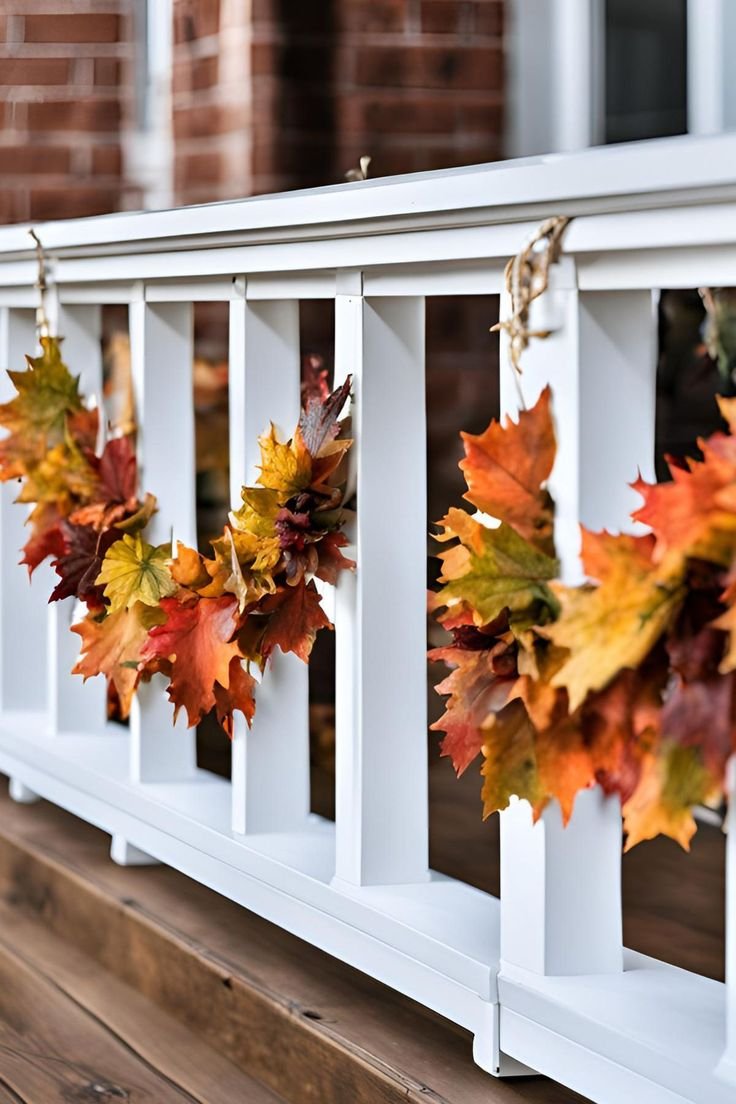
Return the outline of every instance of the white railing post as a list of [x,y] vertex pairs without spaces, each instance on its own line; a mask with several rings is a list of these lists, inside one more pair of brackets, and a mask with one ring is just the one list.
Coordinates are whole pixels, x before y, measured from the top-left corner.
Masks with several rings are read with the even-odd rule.
[[[552,287],[539,303],[530,327],[556,330],[548,340],[534,342],[524,355],[521,382],[527,404],[533,403],[543,385],[551,382],[559,453],[549,485],[557,506],[557,546],[565,582],[580,581],[578,522],[593,528],[631,528],[629,516],[638,499],[628,486],[640,468],[645,478],[653,474],[656,364],[656,315],[651,291],[578,293],[572,261],[568,258],[554,270]],[[504,974],[522,971],[545,975],[615,972],[622,970],[622,927],[620,875],[621,827],[619,803],[596,788],[578,795],[570,824],[563,829],[558,804],[551,804],[534,827],[527,802],[515,802],[501,816],[501,961]],[[519,403],[505,350],[502,345],[502,411],[515,414]],[[509,306],[502,301],[502,318]]]
[[427,533],[426,502],[425,303],[421,297],[363,299],[358,274],[347,274],[336,298],[336,379],[353,375],[352,428],[357,475],[356,574],[340,577],[336,605],[337,657],[336,702],[336,884],[355,886],[420,882],[428,878],[428,769],[426,643],[426,575]]
[[[74,598],[67,598],[48,606],[48,644],[49,728],[52,733],[67,732],[102,733],[106,720],[106,684],[103,678],[85,680],[71,672],[78,658],[80,637],[69,629],[76,615]],[[63,339],[62,354],[72,374],[80,376],[80,390],[86,399],[95,399],[103,422],[102,390],[101,307],[90,305],[59,306],[56,331]]]
[[[4,710],[45,710],[47,703],[47,657],[44,645],[46,625],[49,573],[46,566],[37,569],[37,579],[29,585],[26,567],[19,566],[23,546],[30,534],[24,524],[28,510],[15,502],[19,487],[14,481],[0,486],[0,591],[3,615],[0,627],[0,707]],[[37,347],[34,310],[1,307],[0,312],[0,400],[4,402],[13,398],[15,391],[6,374],[7,369],[22,371],[25,367],[25,355],[34,353]]]
[[[275,652],[263,682],[256,690],[256,714],[250,732],[241,713],[235,715],[232,746],[232,825],[234,832],[250,834],[297,829],[303,825],[310,810],[308,668],[298,657]],[[299,301],[293,300],[250,302],[245,298],[245,284],[241,279],[236,286],[240,294],[230,305],[229,403],[231,500],[235,509],[241,504],[241,485],[256,483],[260,458],[258,440],[272,421],[284,440],[292,435],[300,415],[300,386]]]
[[736,826],[733,821],[736,816],[736,757],[732,757],[728,765],[727,784],[729,799],[729,809],[727,825],[726,856],[726,992],[725,996],[726,1008],[726,1043],[724,1052],[717,1067],[717,1075],[726,1082],[736,1086]]
[[[130,305],[131,367],[138,425],[138,454],[141,488],[157,495],[158,507],[145,536],[153,544],[169,541],[173,536],[196,548],[195,465],[193,395],[193,314],[191,302],[146,304],[142,295]],[[196,764],[195,730],[187,731],[185,710],[181,711],[175,727],[172,722],[173,708],[165,694],[161,677],[156,674],[149,684],[141,684],[133,703],[130,720],[131,749],[130,768],[134,782],[174,781],[193,777]]]

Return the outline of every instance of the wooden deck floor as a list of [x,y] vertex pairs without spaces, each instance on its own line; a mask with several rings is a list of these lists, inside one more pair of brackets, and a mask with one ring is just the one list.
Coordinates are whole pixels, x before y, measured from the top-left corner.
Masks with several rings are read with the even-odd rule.
[[[15,806],[4,795],[0,799],[0,1104],[106,1101],[274,1104],[280,1100],[321,1104],[517,1104],[572,1104],[581,1098],[544,1078],[497,1082],[473,1066],[468,1034],[171,870],[162,867],[121,869],[110,863],[104,834],[48,805]],[[723,972],[723,838],[715,828],[701,828],[691,857],[666,842],[641,846],[624,860],[627,944],[718,978]],[[498,889],[497,826],[479,820],[476,777],[456,781],[446,763],[434,763],[430,772],[433,865],[488,890]],[[329,802],[329,776],[314,777],[315,802]]]

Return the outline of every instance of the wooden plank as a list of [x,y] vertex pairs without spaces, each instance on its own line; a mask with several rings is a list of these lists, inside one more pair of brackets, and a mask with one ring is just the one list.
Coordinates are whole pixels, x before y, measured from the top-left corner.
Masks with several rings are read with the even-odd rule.
[[287,1099],[298,1084],[297,1101],[312,1100],[327,1104],[481,1104],[528,1101],[569,1104],[579,1098],[556,1084],[537,1079],[514,1082],[495,1081],[472,1064],[470,1035],[171,870],[119,868],[107,862],[105,836],[44,802],[32,810],[10,805],[0,798],[0,890],[75,946],[80,947],[117,976],[187,1024],[210,1045]]
[[0,945],[0,1078],[7,1090],[29,1104],[42,1101],[127,1100],[154,1100],[161,1104],[191,1104],[198,1099],[172,1082],[131,1051],[102,1024],[72,1000],[39,972]]
[[15,908],[0,903],[0,962],[4,954],[11,961],[27,968],[91,1017],[144,1064],[192,1098],[211,1104],[232,1104],[233,1100],[243,1100],[250,1104],[277,1104],[280,1099],[202,1041],[199,1036],[162,1011],[140,994],[104,970],[90,957],[53,934],[47,927]]

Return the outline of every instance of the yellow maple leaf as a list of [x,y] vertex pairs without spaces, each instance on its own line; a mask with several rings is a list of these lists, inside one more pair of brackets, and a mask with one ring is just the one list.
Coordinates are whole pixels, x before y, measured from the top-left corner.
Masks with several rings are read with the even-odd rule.
[[624,828],[627,834],[625,850],[629,850],[639,842],[663,834],[677,841],[685,850],[689,850],[690,841],[696,830],[696,824],[692,814],[692,805],[710,802],[719,795],[721,787],[703,763],[698,748],[670,743],[646,756],[637,790],[623,806]]
[[285,443],[278,440],[275,427],[271,424],[269,433],[259,439],[261,458],[260,475],[258,481],[261,486],[276,491],[280,501],[284,502],[309,486],[312,473],[312,459],[298,435],[293,442]]
[[481,771],[483,782],[481,795],[483,804],[483,818],[507,807],[512,796],[527,799],[535,806],[544,799],[544,792],[539,781],[534,742],[534,731],[521,701],[514,701],[499,712],[490,716],[483,728],[484,741],[482,746],[483,760]]
[[652,560],[652,539],[604,534],[595,549],[596,574],[603,579],[600,585],[570,588],[558,584],[553,587],[562,606],[559,620],[539,631],[557,646],[567,649],[568,657],[551,679],[551,686],[567,688],[571,712],[578,708],[590,691],[601,689],[623,668],[638,667],[672,619],[683,598],[684,561],[677,552],[656,565]]
[[280,507],[278,494],[275,490],[264,487],[242,487],[241,494],[243,504],[237,511],[233,511],[229,516],[233,530],[251,533],[258,536],[267,537],[273,536],[275,532],[275,521]]
[[127,534],[110,546],[105,556],[96,582],[104,587],[104,593],[110,604],[110,612],[128,608],[138,601],[149,606],[157,606],[161,598],[174,594],[177,588],[169,567],[171,552],[170,545],[152,546],[143,540],[139,534],[133,536]]

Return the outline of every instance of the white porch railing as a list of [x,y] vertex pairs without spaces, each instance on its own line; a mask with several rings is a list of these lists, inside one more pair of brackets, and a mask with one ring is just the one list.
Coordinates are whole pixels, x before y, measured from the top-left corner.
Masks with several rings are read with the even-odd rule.
[[[579,520],[593,527],[627,525],[636,466],[651,474],[654,438],[657,288],[736,285],[736,137],[677,140],[344,186],[197,208],[48,224],[40,229],[52,272],[67,360],[88,391],[98,389],[100,305],[129,303],[133,375],[142,425],[143,483],[160,497],[156,537],[193,539],[192,302],[223,299],[231,303],[230,438],[233,496],[254,466],[253,442],[269,418],[289,431],[299,405],[299,300],[334,299],[336,378],[353,373],[358,488],[357,575],[341,582],[337,597],[337,819],[334,825],[309,814],[307,675],[297,661],[274,664],[252,731],[235,734],[232,783],[196,769],[191,733],[171,729],[170,707],[155,684],[143,689],[128,732],[105,724],[103,688],[67,675],[75,657],[69,603],[46,609],[47,578],[28,588],[17,562],[24,520],[7,485],[0,497],[0,766],[19,801],[42,795],[112,834],[116,861],[160,859],[471,1030],[476,1061],[492,1074],[539,1070],[599,1101],[732,1103],[736,1087],[736,832],[729,843],[729,983],[724,985],[622,949],[619,810],[594,790],[579,797],[572,825],[564,832],[554,808],[532,829],[527,808],[519,803],[502,816],[502,900],[428,870],[425,621],[424,296],[499,293],[507,258],[549,214],[574,215],[545,306],[557,332],[525,355],[527,398],[549,378],[554,387],[561,450],[553,478],[565,572],[576,576]],[[0,367],[20,367],[34,343],[35,261],[25,227],[0,230]],[[391,555],[385,555],[385,485],[402,508],[391,512]],[[504,374],[501,399],[511,409],[516,392]]]

